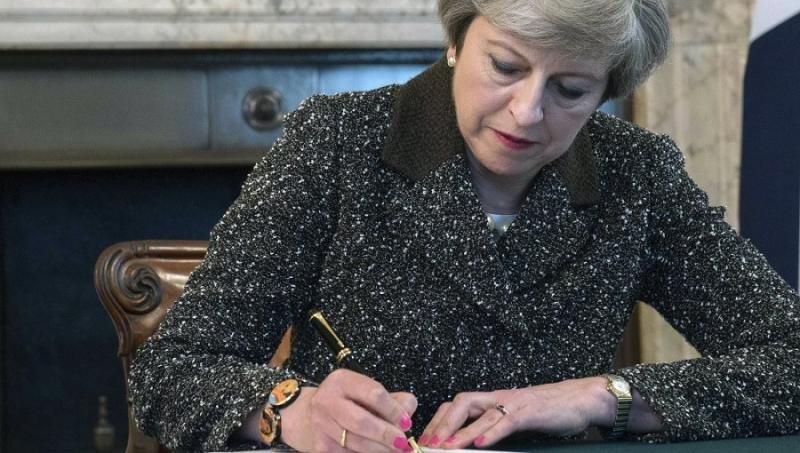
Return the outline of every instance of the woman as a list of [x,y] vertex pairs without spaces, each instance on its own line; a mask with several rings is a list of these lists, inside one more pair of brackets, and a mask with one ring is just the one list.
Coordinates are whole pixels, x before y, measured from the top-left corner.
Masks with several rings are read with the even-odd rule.
[[[737,236],[684,171],[680,153],[670,140],[595,111],[605,98],[628,95],[665,56],[670,33],[665,8],[660,0],[545,1],[521,0],[439,0],[439,10],[450,41],[446,59],[403,86],[309,99],[286,122],[286,133],[254,169],[237,200],[213,231],[207,259],[195,272],[156,335],[139,351],[130,383],[139,425],[172,449],[217,449],[238,438],[267,443],[283,442],[302,451],[408,451],[407,432],[419,435],[421,444],[440,447],[489,446],[517,431],[569,437],[597,425],[616,438],[626,432],[654,439],[678,440],[789,433],[800,427],[797,370],[800,366],[800,305],[796,296],[749,243]],[[639,365],[610,372],[614,351],[636,300],[651,303],[705,355],[701,359],[669,364]],[[367,375],[337,369],[305,318],[310,308],[320,308],[352,348]],[[293,325],[293,356],[283,369],[264,366],[287,325]]]

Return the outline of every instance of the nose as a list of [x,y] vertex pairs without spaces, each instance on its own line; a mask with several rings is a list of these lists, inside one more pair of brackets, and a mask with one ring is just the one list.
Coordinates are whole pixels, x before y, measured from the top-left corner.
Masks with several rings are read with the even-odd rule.
[[510,112],[520,126],[529,126],[542,121],[544,117],[544,106],[546,81],[538,77],[533,77],[528,83],[520,84],[514,92],[509,105]]

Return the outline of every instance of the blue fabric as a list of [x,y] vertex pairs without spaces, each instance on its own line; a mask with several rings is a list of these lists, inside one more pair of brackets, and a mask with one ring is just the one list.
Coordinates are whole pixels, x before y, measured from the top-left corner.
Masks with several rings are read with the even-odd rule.
[[781,276],[797,289],[798,285],[798,237],[800,233],[799,211],[800,205],[800,13],[783,22],[751,43],[745,77],[742,167],[741,173],[740,216],[742,235],[751,239]]

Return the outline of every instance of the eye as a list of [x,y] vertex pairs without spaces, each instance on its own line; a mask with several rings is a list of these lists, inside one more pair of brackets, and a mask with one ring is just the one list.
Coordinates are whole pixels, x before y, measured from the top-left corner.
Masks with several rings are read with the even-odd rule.
[[560,83],[556,83],[556,87],[558,94],[567,99],[572,100],[577,100],[585,94],[584,90],[573,88],[568,87]]
[[508,76],[513,75],[519,72],[520,70],[514,66],[510,64],[499,61],[492,57],[491,59],[492,65],[496,72],[500,73],[500,74]]

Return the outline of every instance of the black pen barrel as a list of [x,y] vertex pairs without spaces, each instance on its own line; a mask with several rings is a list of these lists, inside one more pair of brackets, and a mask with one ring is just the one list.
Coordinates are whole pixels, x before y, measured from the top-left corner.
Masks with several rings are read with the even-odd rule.
[[338,336],[332,328],[319,310],[311,310],[309,313],[309,321],[334,355],[338,366],[357,372],[361,374],[365,374],[363,369],[351,356],[352,352],[343,342]]
[[334,355],[347,348],[332,329],[319,311],[315,311],[311,313],[310,322],[312,325]]
[[362,367],[352,358],[345,358],[340,362],[340,366],[363,375],[367,375],[366,374]]

